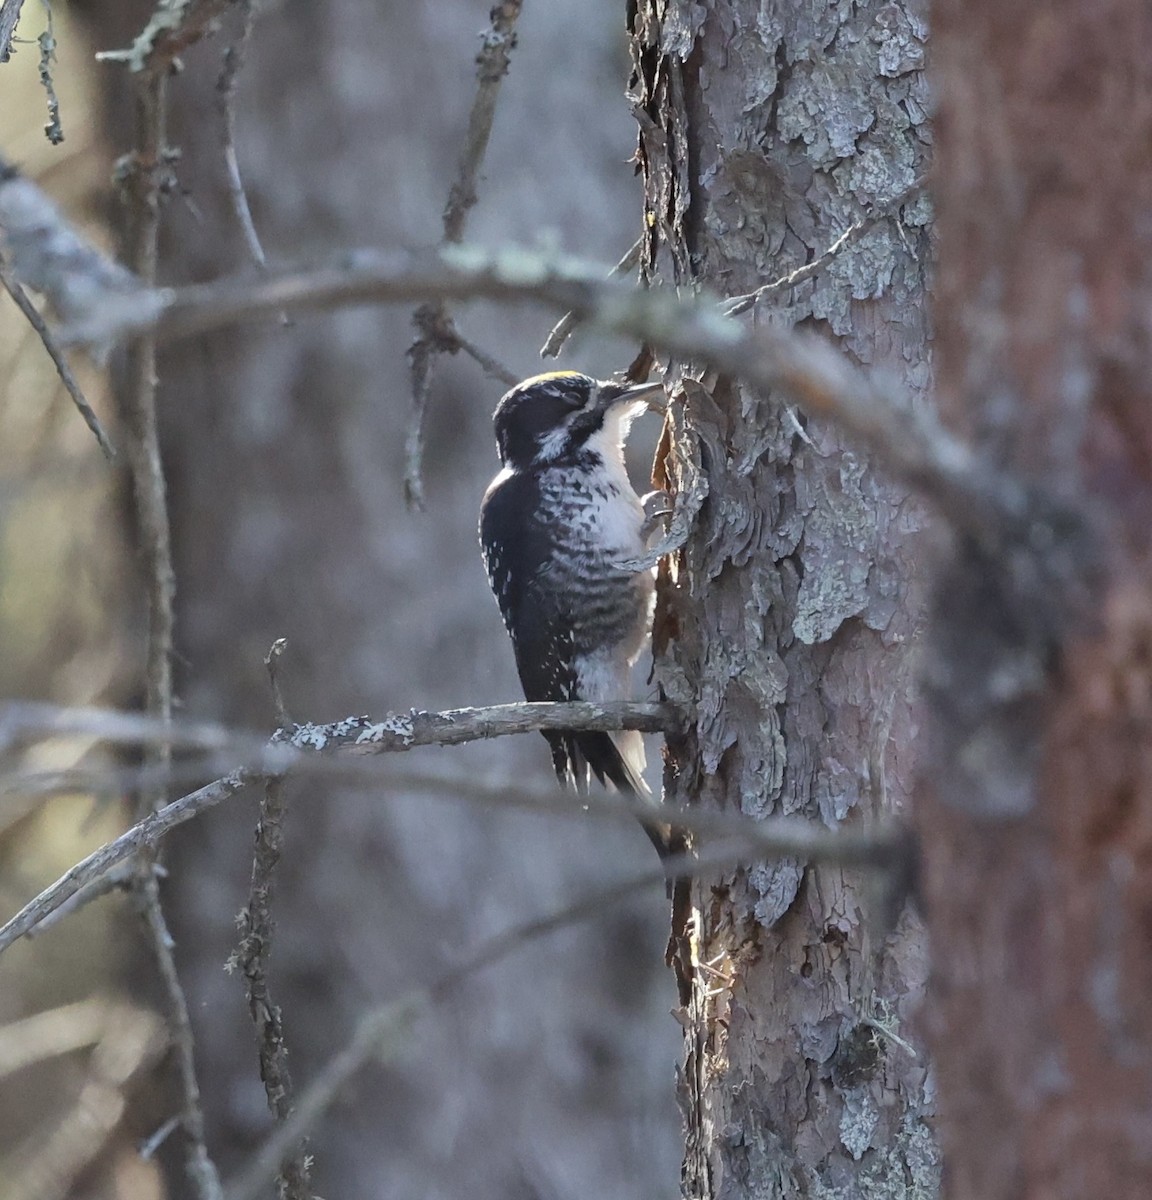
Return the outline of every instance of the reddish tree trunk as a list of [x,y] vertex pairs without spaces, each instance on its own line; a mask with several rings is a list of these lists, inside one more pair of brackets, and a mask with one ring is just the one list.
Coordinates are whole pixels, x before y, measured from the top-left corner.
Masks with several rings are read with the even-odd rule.
[[944,579],[935,636],[936,758],[918,808],[926,850],[935,982],[932,1008],[951,1198],[1146,1197],[1152,1190],[1152,620],[1152,363],[1148,360],[1152,317],[1152,8],[1143,0],[943,1],[936,6],[935,57],[941,103],[937,163],[941,254],[938,308],[939,383],[946,415],[1000,462],[1057,494],[1087,525],[1036,520],[1026,536],[990,549],[961,545]]

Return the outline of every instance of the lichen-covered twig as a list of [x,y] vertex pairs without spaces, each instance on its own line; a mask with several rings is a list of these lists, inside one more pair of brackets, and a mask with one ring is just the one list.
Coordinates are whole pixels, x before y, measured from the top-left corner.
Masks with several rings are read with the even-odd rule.
[[158,0],[152,15],[145,27],[128,49],[100,52],[96,56],[99,61],[124,62],[133,73],[161,76],[167,72],[180,54],[204,37],[214,32],[221,17],[238,0]]
[[[273,999],[268,979],[268,960],[272,947],[274,928],[271,912],[275,871],[281,855],[285,811],[282,776],[269,776],[265,781],[256,831],[249,900],[241,916],[241,941],[230,966],[235,965],[243,976],[249,1011],[256,1030],[260,1073],[269,1107],[279,1125],[290,1119],[294,1108],[294,1096],[280,1008]],[[280,1200],[310,1200],[310,1166],[303,1142],[289,1147],[277,1168]]]
[[[267,973],[275,929],[272,913],[275,874],[282,852],[284,823],[286,812],[283,775],[266,776],[255,833],[249,900],[240,917],[241,937],[237,950],[229,963],[229,969],[239,969],[243,978],[250,1015],[256,1031],[259,1069],[269,1107],[278,1124],[287,1120],[293,1111],[293,1088],[280,1008],[274,1001]],[[311,1200],[310,1165],[303,1142],[286,1155],[278,1170],[278,1193],[281,1200]],[[279,661],[288,643],[285,638],[276,639],[265,658],[278,721],[285,726],[289,721],[279,678]]]
[[[488,250],[456,244],[434,253],[351,251],[337,264],[255,280],[228,280],[180,289],[146,289],[120,268],[103,273],[75,254],[82,281],[72,288],[61,280],[69,271],[52,270],[49,285],[66,303],[55,305],[68,325],[58,340],[100,346],[154,332],[160,337],[186,336],[291,309],[328,308],[369,303],[487,299],[508,302],[534,299],[606,331],[635,338],[659,349],[783,395],[813,413],[836,421],[878,456],[888,469],[930,499],[956,527],[985,539],[1002,537],[1006,525],[1018,530],[1060,516],[1017,478],[980,457],[941,426],[933,414],[912,403],[895,382],[856,368],[841,352],[813,334],[771,327],[749,328],[723,314],[719,299],[682,295],[660,288],[638,289],[604,274],[604,268],[527,249]],[[7,183],[0,163],[0,233],[3,229]],[[26,286],[49,291],[17,270]],[[27,255],[35,269],[41,256]]]
[[49,0],[45,0],[46,20],[47,26],[37,39],[40,52],[39,75],[45,94],[49,118],[44,127],[45,135],[51,144],[58,145],[64,141],[64,134],[60,114],[60,107],[52,72],[57,45],[54,34],[53,15]]
[[[234,771],[152,813],[115,840],[100,847],[26,905],[0,929],[0,952],[31,931],[76,893],[143,848],[158,843],[170,830],[232,797],[244,787],[265,778],[310,766],[321,767],[327,775],[352,782],[379,781],[362,757],[404,751],[419,745],[448,745],[514,733],[544,730],[613,731],[627,728],[651,732],[676,730],[683,718],[671,705],[628,702],[605,704],[575,702],[555,704],[529,703],[431,713],[390,714],[379,720],[359,716],[324,725],[301,725],[281,732],[258,764]],[[907,832],[895,827],[828,830],[799,819],[781,818],[754,821],[739,815],[668,809],[667,820],[702,836],[738,840],[746,856],[775,856],[886,868],[904,863],[909,853]],[[645,801],[604,793],[578,796],[574,804],[565,805],[562,798],[511,788],[471,787],[457,780],[433,780],[439,792],[464,800],[629,821],[652,812]],[[396,780],[398,788],[413,781]]]

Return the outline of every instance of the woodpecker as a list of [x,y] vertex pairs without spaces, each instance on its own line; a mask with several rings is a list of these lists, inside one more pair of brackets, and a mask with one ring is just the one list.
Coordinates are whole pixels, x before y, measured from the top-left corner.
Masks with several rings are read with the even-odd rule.
[[[627,478],[622,445],[633,420],[661,390],[661,384],[622,385],[566,371],[538,375],[517,385],[503,395],[493,417],[501,468],[484,495],[480,518],[480,539],[488,577],[512,643],[524,694],[529,701],[619,700],[627,697],[633,665],[650,635],[654,595],[654,573],[620,565],[646,555],[646,516],[642,502]],[[638,731],[619,732],[545,733],[560,784],[585,790],[589,773],[627,795],[651,798],[643,779],[644,747]],[[640,821],[661,856],[668,853],[668,831],[658,820]]]

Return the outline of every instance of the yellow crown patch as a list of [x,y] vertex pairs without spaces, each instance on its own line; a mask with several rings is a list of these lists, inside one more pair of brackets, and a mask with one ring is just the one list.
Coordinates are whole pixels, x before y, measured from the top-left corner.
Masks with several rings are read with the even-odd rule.
[[576,379],[582,377],[582,373],[571,370],[558,370],[540,374],[529,378],[521,382],[518,387],[526,387],[551,380],[567,379]]

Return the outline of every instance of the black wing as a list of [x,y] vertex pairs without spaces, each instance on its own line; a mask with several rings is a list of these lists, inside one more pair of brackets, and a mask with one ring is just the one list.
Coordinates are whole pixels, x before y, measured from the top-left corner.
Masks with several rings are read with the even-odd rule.
[[541,584],[541,575],[551,561],[557,547],[545,528],[529,518],[539,501],[537,482],[531,475],[516,473],[499,480],[486,494],[481,508],[480,536],[488,577],[512,642],[525,697],[531,701],[558,701],[576,699],[576,679],[572,651],[571,620]]
[[[498,480],[485,496],[481,509],[480,536],[488,577],[512,642],[519,675],[527,701],[556,701],[579,700],[574,659],[573,616],[561,598],[542,586],[542,575],[557,549],[545,526],[528,518],[540,502],[536,478],[526,473],[513,473]],[[603,785],[606,780],[627,794],[640,794],[647,789],[634,776],[608,733],[575,734],[544,732],[552,753],[554,769],[562,784],[586,788],[586,765]]]

